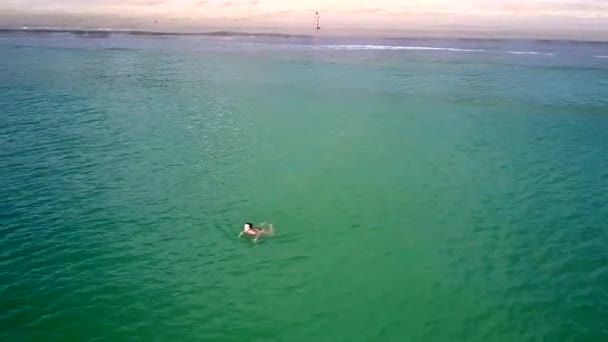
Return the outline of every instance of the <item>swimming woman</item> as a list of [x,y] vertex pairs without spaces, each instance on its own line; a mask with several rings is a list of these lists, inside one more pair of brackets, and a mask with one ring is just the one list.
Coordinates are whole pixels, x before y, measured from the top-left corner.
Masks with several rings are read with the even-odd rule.
[[255,243],[262,235],[273,235],[273,225],[264,223],[260,224],[260,226],[266,226],[266,228],[260,227],[255,227],[252,223],[248,222],[244,224],[243,229],[240,233],[239,237],[246,235],[252,237]]

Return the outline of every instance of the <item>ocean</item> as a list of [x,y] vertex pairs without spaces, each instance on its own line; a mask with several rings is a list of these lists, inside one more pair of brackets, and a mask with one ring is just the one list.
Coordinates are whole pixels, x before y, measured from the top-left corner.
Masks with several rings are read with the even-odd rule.
[[[270,35],[170,35],[115,33],[2,31],[0,41],[0,341],[607,341],[608,331],[608,43],[534,40],[396,39]],[[237,235],[245,222],[273,222],[276,234],[254,243]]]

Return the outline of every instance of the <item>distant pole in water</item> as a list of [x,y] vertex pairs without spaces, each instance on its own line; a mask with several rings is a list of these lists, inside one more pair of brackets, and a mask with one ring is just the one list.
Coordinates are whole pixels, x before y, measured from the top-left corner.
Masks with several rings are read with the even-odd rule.
[[315,11],[315,15],[316,29],[319,30],[320,28],[320,16],[318,10],[316,13]]

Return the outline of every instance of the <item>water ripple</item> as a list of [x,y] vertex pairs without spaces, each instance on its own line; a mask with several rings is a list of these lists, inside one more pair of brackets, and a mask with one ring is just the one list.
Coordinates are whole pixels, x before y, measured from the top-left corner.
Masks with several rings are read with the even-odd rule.
[[[88,40],[58,42],[50,38],[22,49],[0,47],[0,100],[3,110],[0,128],[0,271],[0,340],[244,340],[455,340],[602,340],[606,338],[608,268],[605,261],[608,177],[605,67],[582,56],[573,63],[567,51],[549,52],[544,45],[475,48],[472,43],[443,47],[426,44],[325,44],[300,49],[203,44],[167,39],[122,49],[132,41],[105,40],[102,47]],[[256,244],[236,237],[243,221],[274,222],[277,234]],[[69,49],[41,48],[37,45],[75,45]]]

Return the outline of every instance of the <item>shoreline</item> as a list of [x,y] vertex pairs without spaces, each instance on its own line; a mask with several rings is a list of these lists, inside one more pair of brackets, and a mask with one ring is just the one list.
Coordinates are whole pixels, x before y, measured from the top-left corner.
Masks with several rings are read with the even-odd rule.
[[197,36],[220,37],[248,37],[252,36],[263,37],[286,38],[310,38],[314,37],[313,35],[293,34],[288,34],[265,32],[259,32],[219,31],[197,32],[158,31],[149,30],[127,29],[107,29],[103,28],[97,29],[80,29],[58,28],[0,28],[0,34],[7,33],[30,33],[35,34],[58,33],[65,33],[77,35],[108,35],[117,34],[139,36]]
[[132,29],[125,29],[103,28],[96,29],[86,28],[72,28],[26,27],[16,28],[6,27],[0,29],[0,35],[13,33],[38,34],[55,34],[59,33],[70,34],[77,36],[100,37],[101,38],[113,35],[148,36],[159,36],[225,37],[258,38],[262,37],[271,38],[280,38],[285,39],[294,38],[307,39],[319,37],[328,38],[356,38],[398,40],[402,39],[417,40],[445,40],[501,42],[502,41],[525,41],[543,43],[603,44],[608,44],[608,40],[588,39],[590,40],[580,39],[540,38],[508,37],[481,37],[445,35],[445,36],[436,34],[426,36],[422,34],[418,35],[393,35],[347,34],[324,34],[319,36],[311,34],[297,34],[266,32],[253,32],[224,30],[210,31],[190,32]]

